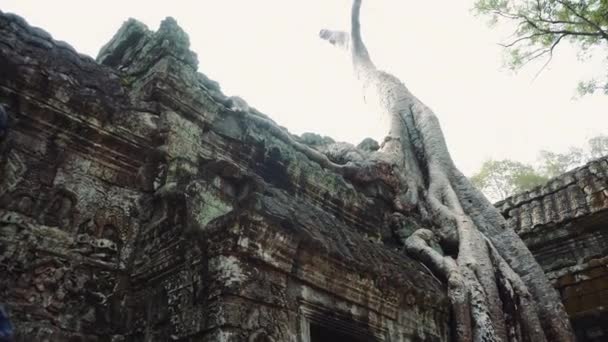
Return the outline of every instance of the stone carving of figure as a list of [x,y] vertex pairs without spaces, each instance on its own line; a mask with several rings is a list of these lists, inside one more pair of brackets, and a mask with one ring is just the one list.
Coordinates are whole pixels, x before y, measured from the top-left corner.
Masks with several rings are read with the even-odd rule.
[[57,226],[64,230],[69,230],[71,227],[73,216],[73,211],[76,203],[75,196],[69,192],[64,190],[60,190],[53,195],[49,204],[43,212],[42,223],[51,226]]
[[123,209],[114,206],[107,208],[103,208],[97,211],[94,220],[96,228],[95,229],[94,236],[98,238],[102,238],[110,240],[120,245],[125,240],[128,238],[130,227],[129,220]]

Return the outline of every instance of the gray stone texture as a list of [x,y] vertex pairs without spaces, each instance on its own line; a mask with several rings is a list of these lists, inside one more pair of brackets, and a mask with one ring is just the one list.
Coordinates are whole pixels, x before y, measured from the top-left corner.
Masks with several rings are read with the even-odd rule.
[[602,157],[551,180],[546,184],[528,191],[508,198],[495,205],[507,219],[510,227],[518,232],[533,253],[560,294],[571,320],[579,342],[586,341],[598,342],[608,340],[608,157]]
[[[223,96],[218,83],[197,72],[197,56],[189,50],[188,37],[170,17],[154,32],[130,18],[94,60],[13,15],[0,13],[0,116],[4,112],[0,138],[0,303],[7,304],[20,341],[309,341],[311,323],[368,341],[450,341],[450,309],[445,286],[426,268],[402,251],[401,242],[424,224],[417,213],[395,215],[392,205],[395,190],[378,178],[352,181],[312,160],[295,142],[311,147],[336,163],[363,160],[379,147],[369,139],[357,147],[313,134],[292,136],[239,98]],[[580,341],[604,341],[608,336],[608,256],[608,159],[603,158],[558,177],[546,185],[496,204],[511,227],[520,234],[559,291]]]
[[[444,285],[423,266],[403,253],[392,227],[398,221],[403,233],[420,221],[415,214],[396,221],[391,210],[391,190],[377,180],[355,184],[307,157],[292,143],[300,138],[290,135],[250,106],[235,107],[236,99],[223,96],[218,84],[197,71],[197,56],[189,50],[188,37],[171,17],[163,21],[156,33],[134,20],[127,21],[94,61],[16,16],[0,12],[0,103],[10,118],[10,127],[0,142],[0,301],[8,305],[18,341],[308,341],[311,323],[371,341],[449,341],[449,308]],[[351,146],[346,150],[351,154],[366,154]]]

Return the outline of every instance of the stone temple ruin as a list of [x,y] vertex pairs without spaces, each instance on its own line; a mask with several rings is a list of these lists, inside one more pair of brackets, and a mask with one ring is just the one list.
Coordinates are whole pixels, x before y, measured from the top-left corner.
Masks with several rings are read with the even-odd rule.
[[[333,141],[313,135],[292,136],[240,99],[223,96],[217,83],[197,72],[197,57],[190,50],[187,36],[170,17],[154,33],[135,20],[127,21],[94,61],[16,16],[0,12],[0,103],[9,116],[9,127],[0,138],[0,301],[9,309],[17,341],[244,341],[253,342],[392,341],[451,341],[450,313],[444,284],[419,262],[404,253],[396,235],[411,232],[421,225],[416,216],[395,216],[390,209],[391,189],[377,181],[354,183],[326,169],[303,154],[292,141],[330,152]],[[602,158],[554,179],[546,185],[496,204],[528,245],[560,293],[580,342],[608,340],[608,159]],[[374,148],[372,143],[359,148]]]

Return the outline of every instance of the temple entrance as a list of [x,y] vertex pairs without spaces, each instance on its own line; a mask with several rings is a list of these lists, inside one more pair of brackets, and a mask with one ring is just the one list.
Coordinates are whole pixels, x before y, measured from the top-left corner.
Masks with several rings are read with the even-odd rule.
[[361,337],[341,331],[316,324],[312,323],[310,325],[310,342],[374,342],[373,339]]

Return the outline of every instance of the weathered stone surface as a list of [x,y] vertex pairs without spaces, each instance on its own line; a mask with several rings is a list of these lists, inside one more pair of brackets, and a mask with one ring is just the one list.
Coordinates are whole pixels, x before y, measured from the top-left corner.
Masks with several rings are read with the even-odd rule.
[[357,145],[358,148],[369,151],[375,151],[379,149],[380,147],[379,143],[373,139],[371,138],[367,138]]
[[[0,103],[8,114],[10,127],[0,141],[0,299],[9,306],[19,341],[309,341],[310,329],[320,327],[368,341],[449,341],[449,310],[444,287],[426,268],[400,251],[398,235],[419,224],[418,216],[394,217],[391,211],[391,189],[378,180],[354,184],[306,157],[262,114],[237,99],[224,97],[217,83],[197,72],[197,58],[189,49],[188,37],[170,17],[154,33],[134,20],[127,21],[94,61],[12,15],[0,13]],[[369,152],[322,138],[327,153],[335,151],[335,160],[349,160]]]
[[508,221],[510,226],[520,234],[560,293],[576,332],[579,341],[605,341],[608,337],[608,256],[608,157],[604,157],[568,172],[550,181],[545,185],[506,199],[496,204]]

